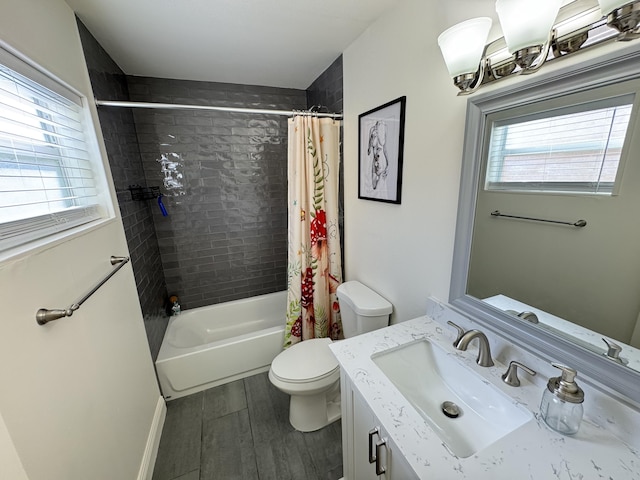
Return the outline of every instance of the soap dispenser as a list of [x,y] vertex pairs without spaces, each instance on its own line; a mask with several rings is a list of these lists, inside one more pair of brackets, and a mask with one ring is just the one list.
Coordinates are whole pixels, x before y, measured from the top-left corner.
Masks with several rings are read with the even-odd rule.
[[552,363],[553,366],[563,371],[561,377],[553,377],[549,379],[546,389],[543,394],[540,409],[541,415],[547,425],[554,430],[562,434],[571,435],[577,433],[583,416],[583,411],[584,391],[576,384],[575,379],[577,373],[574,369],[560,364]]

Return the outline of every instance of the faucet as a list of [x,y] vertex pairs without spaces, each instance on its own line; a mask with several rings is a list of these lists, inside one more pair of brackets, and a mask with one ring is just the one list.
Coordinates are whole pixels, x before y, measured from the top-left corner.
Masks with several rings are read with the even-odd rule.
[[457,330],[457,333],[456,338],[453,343],[453,345],[455,348],[462,337],[463,337],[465,333],[464,329],[457,325],[453,322],[451,321],[447,321],[447,324],[453,327]]
[[604,356],[611,360],[624,365],[628,364],[628,360],[621,358],[619,355],[622,350],[621,346],[609,340],[602,338],[602,339],[606,344],[609,350],[605,353],[603,353]]
[[525,311],[518,313],[517,311],[513,310],[506,310],[506,312],[525,320],[535,324],[539,323],[539,320],[536,314],[530,311]]
[[523,311],[517,315],[518,317],[535,324],[539,324],[539,320],[536,314],[530,311]]
[[506,384],[511,386],[516,387],[520,386],[520,381],[517,375],[517,369],[519,368],[523,370],[532,376],[536,375],[536,372],[528,367],[519,362],[515,361],[511,361],[509,365],[508,370],[503,374],[501,378]]
[[477,364],[484,367],[489,367],[494,365],[491,355],[489,342],[485,334],[477,330],[470,330],[462,336],[456,346],[458,350],[466,351],[470,342],[477,337],[479,344],[479,351],[477,359]]

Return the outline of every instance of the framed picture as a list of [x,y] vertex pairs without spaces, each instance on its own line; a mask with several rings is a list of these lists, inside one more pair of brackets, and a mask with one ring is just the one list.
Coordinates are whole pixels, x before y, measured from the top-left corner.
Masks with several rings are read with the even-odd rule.
[[402,168],[403,160],[404,128],[406,95],[367,112],[359,115],[359,177],[358,198],[397,204],[401,203]]

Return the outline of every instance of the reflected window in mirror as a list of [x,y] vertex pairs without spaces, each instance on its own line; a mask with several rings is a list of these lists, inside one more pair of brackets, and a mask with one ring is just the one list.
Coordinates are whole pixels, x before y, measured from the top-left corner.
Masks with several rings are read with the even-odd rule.
[[625,95],[571,106],[493,121],[489,116],[489,139],[484,189],[529,192],[570,192],[596,194],[612,194],[634,100],[633,95]]

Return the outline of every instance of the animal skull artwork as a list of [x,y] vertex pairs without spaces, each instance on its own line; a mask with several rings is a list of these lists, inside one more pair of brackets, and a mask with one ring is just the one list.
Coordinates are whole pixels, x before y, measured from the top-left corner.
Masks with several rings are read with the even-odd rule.
[[381,178],[386,178],[389,166],[386,150],[386,133],[387,127],[384,121],[378,121],[370,128],[367,155],[373,155],[372,162],[372,186],[375,191]]

